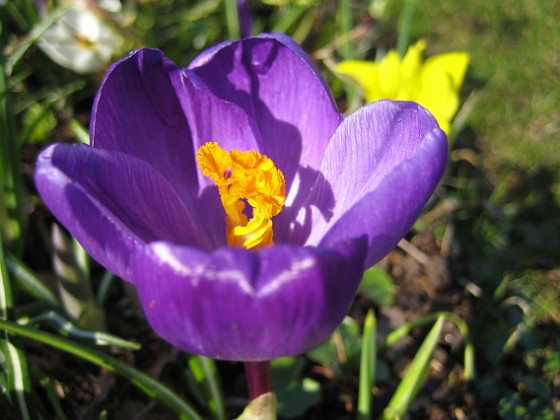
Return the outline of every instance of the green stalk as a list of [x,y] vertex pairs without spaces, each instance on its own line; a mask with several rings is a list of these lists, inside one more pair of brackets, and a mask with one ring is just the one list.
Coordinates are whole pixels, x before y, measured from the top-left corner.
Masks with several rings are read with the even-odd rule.
[[416,354],[387,407],[384,411],[382,417],[384,419],[404,419],[410,407],[424,383],[425,379],[427,375],[434,351],[437,345],[442,332],[446,316],[440,315],[422,344]]
[[229,39],[240,39],[240,31],[239,18],[236,0],[224,0],[225,4],[225,9],[226,25]]
[[[349,60],[354,58],[353,44],[350,41],[350,37],[353,27],[351,0],[339,0],[339,11],[340,21],[339,35],[343,40],[341,47],[341,54],[344,60]],[[353,84],[347,83],[345,86],[347,97],[347,113],[351,113],[359,107],[360,96],[358,87]]]
[[414,12],[415,4],[415,0],[404,0],[404,4],[403,9],[399,18],[397,32],[398,30],[397,49],[398,53],[402,59],[405,55],[407,50],[410,42],[410,36],[411,28]]
[[[0,53],[0,188],[0,224],[5,242],[19,252],[22,246],[23,231],[26,225],[26,218],[27,197],[20,169],[20,159],[14,118],[10,96],[9,83],[4,63],[4,56]],[[0,8],[0,33],[0,52],[4,49],[4,15]]]
[[398,342],[408,336],[413,329],[430,323],[442,316],[455,324],[462,336],[465,342],[464,359],[464,376],[467,383],[475,379],[475,373],[474,348],[470,336],[469,329],[465,321],[452,312],[446,311],[440,311],[428,314],[416,320],[404,324],[390,333],[381,345],[383,349],[390,347]]
[[26,291],[37,300],[45,302],[54,307],[59,307],[60,303],[57,296],[50,287],[45,284],[42,280],[35,275],[36,274],[20,260],[12,254],[8,253],[5,256],[5,263],[15,283],[24,290]]
[[351,33],[353,26],[351,3],[351,0],[339,0],[340,31],[340,35],[344,40],[341,46],[342,54],[345,59],[349,59],[353,58],[353,50],[352,45],[349,39],[349,34]]
[[188,364],[196,382],[204,394],[205,403],[212,413],[215,420],[227,420],[227,413],[219,377],[214,360],[198,355],[191,355],[188,360]]
[[374,313],[371,309],[367,314],[365,319],[362,340],[360,370],[357,415],[357,420],[366,420],[371,419],[372,403],[372,391],[375,381],[376,355],[377,351],[377,321]]
[[[26,355],[5,333],[0,336],[0,352],[2,352],[6,370],[0,373],[0,377],[5,376],[2,381],[4,384],[7,397],[18,410],[18,416],[24,419],[31,419],[32,417],[28,404],[27,398],[31,392],[31,388]],[[13,313],[14,305],[11,283],[5,263],[1,235],[0,236],[0,321],[9,320]]]
[[70,239],[56,223],[52,228],[53,265],[57,278],[58,291],[61,298],[62,305],[68,315],[77,321],[80,326],[94,330],[106,330],[105,312],[97,304],[90,282],[88,258],[83,249],[77,242]]

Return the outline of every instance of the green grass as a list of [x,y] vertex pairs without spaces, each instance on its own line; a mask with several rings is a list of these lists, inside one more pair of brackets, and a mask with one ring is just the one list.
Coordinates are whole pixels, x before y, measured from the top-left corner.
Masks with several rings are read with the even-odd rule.
[[520,0],[504,0],[497,2],[489,2],[485,0],[449,0],[441,2],[432,2],[429,7],[417,6],[416,11],[416,35],[426,38],[429,43],[429,54],[456,49],[466,50],[472,55],[466,92],[472,87],[480,91],[480,96],[468,122],[478,134],[478,145],[484,152],[487,164],[496,168],[508,168],[515,167],[525,170],[538,166],[554,169],[560,167],[560,106],[560,59],[558,52],[560,33],[557,29],[557,21],[560,14],[560,1]]

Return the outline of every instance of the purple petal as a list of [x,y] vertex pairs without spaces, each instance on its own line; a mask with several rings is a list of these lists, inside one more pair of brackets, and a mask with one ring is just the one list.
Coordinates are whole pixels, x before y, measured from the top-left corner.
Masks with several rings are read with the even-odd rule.
[[[194,153],[205,143],[211,141],[217,141],[221,147],[227,150],[259,150],[262,142],[258,131],[255,120],[250,119],[244,110],[235,104],[224,100],[214,95],[201,79],[191,71],[179,68],[170,72],[170,78],[184,114],[188,120]],[[214,185],[213,181],[198,171],[198,177],[199,191],[203,192],[206,187]],[[216,204],[221,206],[218,199]],[[216,196],[217,192],[213,191]]]
[[93,147],[119,151],[135,156],[154,166],[177,190],[184,200],[197,193],[197,174],[193,149],[189,128],[174,88],[169,77],[169,72],[178,68],[166,60],[160,51],[147,49],[136,51],[113,65],[107,72],[94,103],[91,126],[91,143]]
[[342,120],[330,93],[323,79],[309,58],[293,40],[283,34],[266,34],[258,37],[222,44],[205,53],[193,62],[189,68],[203,80],[216,96],[240,106],[255,122],[263,143],[260,151],[270,157],[283,172],[289,188],[301,164],[317,171],[329,140]]
[[361,278],[365,253],[365,239],[341,243],[330,249],[292,247],[279,245],[256,252],[232,248],[226,248],[210,253],[160,242],[138,249],[134,259],[135,278],[144,310],[151,325],[160,336],[180,349],[218,359],[249,361],[265,360],[304,352],[326,340],[347,313]]
[[45,203],[59,220],[80,242],[93,257],[112,272],[127,280],[131,280],[130,259],[134,249],[139,244],[156,240],[162,240],[210,249],[205,232],[201,232],[175,191],[160,174],[142,160],[117,152],[109,152],[82,145],[57,144],[49,147],[38,158],[35,175],[36,186]]
[[447,159],[447,139],[430,113],[415,103],[405,102],[379,101],[361,109],[347,119],[336,132],[327,150],[321,171],[325,176],[325,182],[314,190],[312,194],[317,202],[326,201],[320,197],[331,196],[336,197],[330,218],[325,218],[316,210],[312,210],[314,217],[314,226],[307,243],[327,246],[343,239],[368,235],[370,248],[366,262],[366,267],[375,263],[393,248],[415,221],[443,175]]

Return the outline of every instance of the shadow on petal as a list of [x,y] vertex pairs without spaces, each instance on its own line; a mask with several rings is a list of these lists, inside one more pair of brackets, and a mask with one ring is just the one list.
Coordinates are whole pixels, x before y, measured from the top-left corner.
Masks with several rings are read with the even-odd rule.
[[[335,204],[335,198],[330,185],[322,173],[308,166],[300,166],[297,172],[291,193],[294,194],[294,198],[289,197],[289,202],[281,213],[274,219],[275,227],[275,237],[278,243],[286,243],[302,245],[307,241],[313,227],[314,218],[321,216],[327,223],[332,217]],[[310,194],[315,188],[319,188],[321,194]]]

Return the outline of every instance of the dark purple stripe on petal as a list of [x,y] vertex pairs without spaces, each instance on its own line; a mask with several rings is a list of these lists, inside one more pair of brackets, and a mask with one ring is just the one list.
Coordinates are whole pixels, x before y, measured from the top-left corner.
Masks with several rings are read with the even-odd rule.
[[326,340],[347,313],[361,278],[365,253],[365,239],[337,244],[331,249],[273,246],[257,253],[240,249],[225,248],[212,253],[157,242],[145,248],[139,248],[135,258],[135,278],[144,310],[151,325],[158,334],[177,348],[218,359],[250,361],[263,360],[305,352]]

